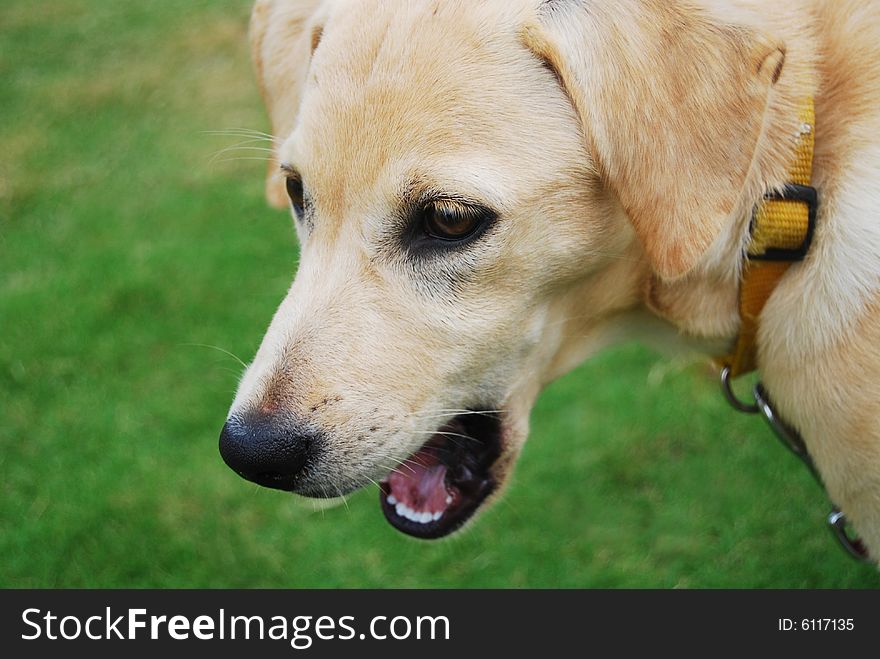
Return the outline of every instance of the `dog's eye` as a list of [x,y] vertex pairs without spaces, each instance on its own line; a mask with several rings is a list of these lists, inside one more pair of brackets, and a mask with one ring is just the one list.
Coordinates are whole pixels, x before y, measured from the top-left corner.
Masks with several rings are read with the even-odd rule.
[[298,216],[302,217],[305,203],[302,179],[298,176],[291,175],[286,178],[286,186],[287,192],[294,210]]
[[435,200],[426,205],[423,212],[424,224],[424,230],[429,236],[443,240],[460,241],[472,235],[481,225],[486,215],[485,210],[449,200]]

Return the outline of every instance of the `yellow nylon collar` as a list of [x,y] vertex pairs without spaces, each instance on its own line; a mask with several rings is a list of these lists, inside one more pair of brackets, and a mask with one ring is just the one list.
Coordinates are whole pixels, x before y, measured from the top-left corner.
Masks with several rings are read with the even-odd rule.
[[802,106],[799,117],[800,125],[795,160],[789,170],[789,182],[782,191],[766,195],[755,209],[751,227],[751,237],[744,263],[739,299],[740,331],[732,352],[715,360],[722,367],[729,366],[731,378],[747,373],[756,369],[756,343],[760,314],[776,286],[793,262],[802,260],[809,246],[814,226],[817,202],[815,189],[810,187],[813,162],[815,123],[814,100],[808,99]]

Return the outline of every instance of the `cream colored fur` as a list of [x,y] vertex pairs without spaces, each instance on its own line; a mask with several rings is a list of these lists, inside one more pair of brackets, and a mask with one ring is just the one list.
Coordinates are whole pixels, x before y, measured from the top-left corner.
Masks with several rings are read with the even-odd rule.
[[[272,204],[286,204],[280,163],[300,172],[314,210],[310,223],[297,222],[302,248],[300,269],[237,393],[232,410],[250,406],[303,418],[329,438],[327,454],[309,476],[313,493],[344,493],[378,478],[420,446],[451,410],[487,404],[504,410],[504,451],[492,474],[503,485],[527,436],[529,410],[544,385],[605,346],[637,334],[678,336],[691,347],[724,347],[735,337],[737,287],[751,210],[763,193],[784,183],[794,148],[798,107],[806,96],[816,99],[815,181],[821,200],[818,234],[807,260],[792,267],[768,303],[760,323],[761,375],[787,421],[801,431],[834,500],[855,523],[875,557],[880,553],[880,39],[879,3],[852,0],[730,1],[601,0],[359,1],[259,0],[252,21],[253,57],[278,144],[266,186]],[[499,211],[495,227],[467,250],[414,262],[399,239],[401,201],[420,189],[467,195]]]

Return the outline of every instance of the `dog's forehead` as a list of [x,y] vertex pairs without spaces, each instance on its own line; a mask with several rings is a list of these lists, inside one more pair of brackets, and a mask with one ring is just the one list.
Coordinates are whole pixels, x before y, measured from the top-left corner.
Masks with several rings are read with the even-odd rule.
[[472,154],[482,146],[497,155],[521,146],[521,137],[513,136],[508,126],[515,121],[532,123],[532,104],[523,99],[541,77],[540,66],[518,42],[517,17],[502,9],[504,3],[478,3],[483,9],[476,13],[470,3],[440,3],[424,2],[352,3],[329,17],[312,61],[296,128],[281,153],[326,185],[333,177],[344,179],[348,188],[357,186],[359,179],[379,173],[390,163],[398,164],[414,159],[422,163],[449,159],[452,154]]
[[420,0],[351,0],[332,3],[318,26],[321,36],[315,43],[327,46],[312,53],[326,72],[336,68],[342,74],[359,80],[394,69],[393,64],[417,63],[421,69],[431,63],[436,63],[439,72],[450,70],[448,66],[467,58],[483,57],[507,45],[504,41],[518,38],[520,29],[529,14],[527,10],[530,0],[470,0],[466,1]]

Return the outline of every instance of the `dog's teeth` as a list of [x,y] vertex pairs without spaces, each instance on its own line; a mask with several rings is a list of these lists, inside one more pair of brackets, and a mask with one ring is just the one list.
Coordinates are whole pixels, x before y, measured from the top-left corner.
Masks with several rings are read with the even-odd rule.
[[453,498],[451,495],[447,495],[445,502],[448,505],[452,503]]
[[418,513],[417,513],[401,502],[398,502],[395,509],[397,514],[411,521],[418,521],[417,517]]
[[391,506],[395,506],[398,503],[396,498],[393,494],[389,494],[387,497],[387,501]]
[[408,507],[402,502],[398,501],[391,494],[387,499],[389,504],[393,505],[398,516],[405,518],[413,522],[423,524],[427,524],[437,520],[442,516],[442,511],[434,513],[428,511],[422,512],[418,512]]

